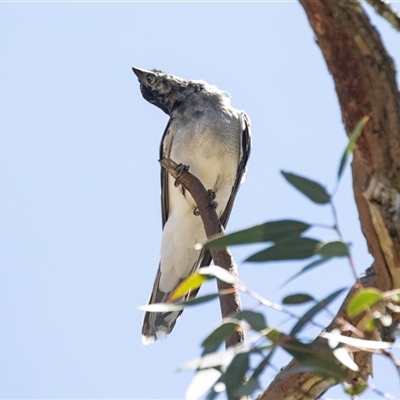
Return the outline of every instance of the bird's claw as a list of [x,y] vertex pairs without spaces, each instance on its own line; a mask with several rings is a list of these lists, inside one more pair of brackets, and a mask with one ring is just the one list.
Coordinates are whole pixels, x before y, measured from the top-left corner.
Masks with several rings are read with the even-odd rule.
[[[211,207],[215,209],[218,207],[218,203],[219,202],[215,201],[216,195],[214,191],[212,190],[208,190],[208,192],[210,196],[210,201],[207,207]],[[196,216],[199,216],[200,214],[198,207],[197,207],[193,210],[193,214]]]
[[210,202],[207,206],[207,207],[211,207],[215,209],[218,207],[218,203],[219,202],[215,201],[216,195],[214,191],[210,189],[208,192],[210,196]]
[[211,207],[215,209],[218,207],[218,202],[214,200],[212,200],[207,206],[207,207]]
[[190,167],[188,166],[190,165],[185,165],[181,163],[180,164],[179,163],[175,169],[177,170],[177,177],[174,183],[174,186],[177,187],[180,185],[179,177],[183,170],[184,171],[188,171]]

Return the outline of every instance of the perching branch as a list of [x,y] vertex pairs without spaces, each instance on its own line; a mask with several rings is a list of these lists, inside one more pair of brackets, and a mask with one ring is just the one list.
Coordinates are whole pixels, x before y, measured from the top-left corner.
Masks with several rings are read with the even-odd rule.
[[[189,191],[196,203],[203,223],[207,239],[210,239],[216,236],[220,236],[224,234],[224,230],[215,209],[210,206],[211,197],[210,192],[206,190],[199,179],[186,170],[177,169],[178,165],[170,159],[165,158],[159,161],[162,166]],[[225,295],[220,297],[221,314],[223,319],[242,310],[241,305],[238,287],[219,280],[217,280],[218,289],[219,291],[228,289],[232,290],[232,294]],[[229,250],[225,249],[214,249],[210,250],[211,255],[215,265],[222,267],[232,274],[237,275],[237,267]],[[244,342],[244,331],[241,330],[230,337],[226,342],[226,346],[230,347]]]

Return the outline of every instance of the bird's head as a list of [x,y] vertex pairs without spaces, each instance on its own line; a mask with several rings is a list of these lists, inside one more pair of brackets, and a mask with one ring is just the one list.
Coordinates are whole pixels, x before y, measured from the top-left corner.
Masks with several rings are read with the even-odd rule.
[[147,101],[163,110],[166,114],[171,115],[171,112],[183,102],[188,95],[200,91],[204,86],[201,81],[192,81],[183,79],[173,75],[170,75],[158,70],[147,70],[134,67],[132,69],[138,78],[142,95]]

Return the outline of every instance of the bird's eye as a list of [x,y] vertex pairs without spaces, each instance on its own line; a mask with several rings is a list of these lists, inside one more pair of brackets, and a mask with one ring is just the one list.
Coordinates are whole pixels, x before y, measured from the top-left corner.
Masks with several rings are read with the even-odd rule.
[[151,74],[148,74],[146,77],[147,83],[150,84],[154,84],[155,82],[155,76]]

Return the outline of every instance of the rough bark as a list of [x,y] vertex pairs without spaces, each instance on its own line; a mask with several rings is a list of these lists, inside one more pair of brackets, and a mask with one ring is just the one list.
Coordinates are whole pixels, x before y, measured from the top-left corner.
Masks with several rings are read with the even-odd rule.
[[[367,274],[368,281],[362,282],[367,286],[373,286],[383,291],[400,288],[400,127],[399,94],[395,78],[395,67],[392,59],[388,54],[377,32],[357,0],[299,0],[305,11],[329,70],[333,77],[346,132],[350,133],[362,117],[370,115],[370,119],[357,142],[352,162],[353,188],[362,230],[368,243],[368,248],[374,259],[373,269]],[[316,399],[335,383],[308,373],[299,373],[289,376],[288,372],[298,364],[294,359],[289,365],[282,370],[268,388],[260,395],[258,399]],[[356,356],[356,362],[361,370],[359,374],[348,373],[348,381],[353,382],[366,378],[372,371],[371,355],[359,352]],[[338,315],[356,326],[362,331],[363,316],[353,321],[348,318],[343,305]],[[327,329],[328,331],[337,326],[338,318]],[[349,296],[357,289],[353,288]]]

